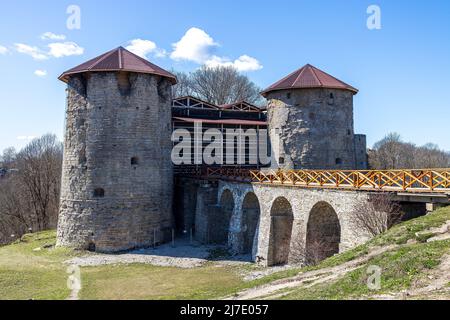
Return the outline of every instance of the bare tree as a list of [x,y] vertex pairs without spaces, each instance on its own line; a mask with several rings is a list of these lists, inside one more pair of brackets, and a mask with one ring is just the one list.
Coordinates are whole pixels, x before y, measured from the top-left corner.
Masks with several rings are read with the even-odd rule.
[[289,262],[295,264],[301,264],[307,266],[311,266],[316,265],[323,260],[328,257],[327,253],[331,252],[333,248],[332,244],[324,239],[313,239],[312,241],[306,242],[303,236],[298,235],[292,239],[290,253]]
[[0,181],[0,243],[6,243],[11,240],[16,240],[10,238],[10,234],[21,235],[32,229],[33,231],[33,222],[31,218],[29,203],[25,197],[19,180],[16,176],[11,175]]
[[172,87],[173,93],[173,97],[178,97],[191,96],[195,94],[192,90],[190,75],[186,73],[182,72],[172,71],[173,74],[176,75],[178,81],[177,84]]
[[47,134],[31,142],[17,154],[17,162],[18,174],[25,191],[31,202],[37,225],[40,231],[48,228],[56,221],[56,216],[58,211],[62,157],[62,145],[57,139],[56,135]]
[[400,146],[401,140],[400,136],[396,133],[390,133],[384,138],[380,142],[375,143],[374,148],[377,152],[377,159],[371,159],[377,161],[371,164],[382,169],[393,168],[397,168],[400,160],[401,154],[401,150]]
[[391,195],[387,194],[383,194],[374,194],[370,196],[369,201],[361,201],[355,204],[351,213],[352,221],[357,231],[364,231],[373,236],[383,233],[394,225],[400,222],[403,216],[400,206],[397,202],[393,201]]
[[430,143],[420,147],[408,142],[403,142],[397,133],[389,133],[386,137],[374,144],[374,148],[368,151],[369,164],[372,169],[412,169],[435,168],[445,168],[450,167],[450,153],[440,150],[438,146]]
[[192,95],[198,98],[217,105],[227,104],[244,100],[257,105],[261,105],[263,100],[259,93],[261,90],[246,76],[239,73],[235,68],[222,66],[212,67],[203,67],[190,74],[180,73],[176,73],[179,82],[174,89],[174,96]]
[[[56,226],[59,202],[61,170],[62,166],[62,143],[58,141],[55,135],[47,134],[31,142],[18,153],[8,159],[9,166],[18,169],[0,180],[0,242],[11,240],[8,236],[12,233],[19,236],[30,230],[37,231],[48,229]],[[13,154],[11,151],[6,154]]]
[[9,147],[4,150],[2,155],[0,157],[0,167],[8,169],[10,169],[15,160],[16,156],[16,151],[14,147]]

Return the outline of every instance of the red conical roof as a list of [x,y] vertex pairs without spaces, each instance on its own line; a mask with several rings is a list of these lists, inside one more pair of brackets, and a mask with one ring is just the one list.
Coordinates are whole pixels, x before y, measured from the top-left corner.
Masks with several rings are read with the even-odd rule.
[[169,78],[172,84],[176,84],[177,80],[175,76],[167,71],[138,56],[122,47],[117,48],[112,50],[86,62],[65,72],[58,78],[62,81],[67,82],[70,75],[88,72],[98,72],[121,71],[152,74],[158,75]]
[[340,89],[352,91],[355,95],[358,91],[357,89],[343,82],[332,76],[309,64],[308,64],[303,67],[295,71],[272,85],[263,91],[262,94],[264,97],[268,93],[274,91],[290,89],[315,88],[321,88]]

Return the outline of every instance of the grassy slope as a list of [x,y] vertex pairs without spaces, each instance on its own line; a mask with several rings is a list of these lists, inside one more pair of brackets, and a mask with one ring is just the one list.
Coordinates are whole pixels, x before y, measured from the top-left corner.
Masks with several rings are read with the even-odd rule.
[[67,297],[69,293],[66,285],[67,277],[66,270],[62,262],[74,254],[70,250],[62,248],[54,249],[43,249],[40,251],[33,251],[33,249],[47,245],[54,245],[55,241],[55,231],[47,231],[36,234],[24,236],[22,241],[6,246],[0,247],[0,299],[63,299]]
[[[324,299],[350,298],[373,293],[367,291],[366,281],[367,277],[366,270],[368,265],[374,264],[382,267],[382,291],[377,293],[402,290],[423,277],[424,272],[437,266],[441,255],[450,251],[450,241],[444,241],[425,243],[427,236],[415,237],[416,232],[439,226],[450,219],[450,207],[446,207],[426,216],[403,223],[363,245],[325,260],[318,266],[300,269],[293,269],[281,272],[250,282],[244,282],[239,274],[246,269],[254,269],[254,266],[221,266],[211,262],[202,267],[193,269],[184,269],[154,266],[141,264],[89,267],[82,268],[82,281],[83,287],[80,294],[82,299],[176,299],[180,298],[193,299],[218,298],[247,288],[292,276],[305,271],[338,265],[356,258],[367,253],[371,248],[393,244],[406,244],[409,239],[414,239],[420,243],[404,245],[400,248],[374,257],[369,262],[334,282],[315,286],[307,289],[300,288],[290,291],[286,298],[293,299]],[[55,234],[52,230],[23,237],[22,241],[8,246],[0,247],[0,299],[65,299],[69,294],[66,284],[67,276],[64,261],[80,253],[61,248],[51,248],[33,252],[34,248],[55,244]]]
[[[262,284],[276,280],[294,276],[302,272],[336,266],[355,259],[369,252],[369,250],[378,247],[386,246],[395,244],[400,245],[406,244],[410,239],[419,242],[426,242],[427,236],[416,236],[415,234],[431,228],[438,227],[450,220],[450,206],[448,206],[422,217],[404,222],[395,226],[386,232],[376,237],[364,244],[342,253],[326,259],[316,266],[312,267],[299,268],[295,268],[272,274],[271,275],[253,282],[254,285]],[[450,250],[450,246],[447,245],[448,250]]]
[[[317,285],[309,288],[298,288],[288,293],[283,299],[348,299],[359,298],[376,294],[386,294],[398,292],[410,288],[412,284],[425,280],[426,273],[439,265],[440,259],[444,253],[448,253],[450,249],[450,240],[445,241],[438,241],[430,243],[421,243],[412,245],[408,245],[397,250],[390,251],[375,257],[357,269],[348,273],[334,282]],[[369,276],[367,272],[369,265],[375,265],[381,267],[381,289],[374,291],[369,289],[367,285],[367,280]]]
[[[209,263],[202,267],[191,269],[185,269],[169,267],[159,267],[143,264],[119,265],[110,265],[94,267],[83,267],[81,272],[82,282],[81,299],[201,299],[216,298],[233,292],[244,283],[239,274],[242,267],[222,266],[213,263]],[[84,253],[62,248],[42,248],[44,245],[55,245],[55,231],[47,231],[24,236],[22,240],[7,246],[0,247],[0,299],[66,299],[70,292],[66,285],[68,275],[66,271],[67,266],[63,264],[65,260]],[[40,252],[32,250],[41,246]]]
[[[385,233],[374,238],[367,243],[348,251],[325,260],[317,266],[300,269],[295,269],[271,275],[271,281],[295,275],[301,272],[335,266],[350,261],[367,253],[373,248],[390,245],[400,245],[400,247],[374,257],[357,269],[351,272],[334,282],[317,285],[310,288],[298,288],[290,291],[284,298],[289,299],[346,299],[377,294],[396,292],[409,288],[413,284],[423,280],[427,272],[439,265],[441,257],[445,254],[450,252],[450,240],[425,243],[429,236],[426,232],[422,235],[415,234],[434,227],[438,227],[450,220],[450,207],[445,207],[425,216],[399,224]],[[381,282],[381,290],[375,292],[368,289],[367,284],[367,268],[371,265],[376,265],[382,267]],[[266,278],[262,282],[270,280]]]

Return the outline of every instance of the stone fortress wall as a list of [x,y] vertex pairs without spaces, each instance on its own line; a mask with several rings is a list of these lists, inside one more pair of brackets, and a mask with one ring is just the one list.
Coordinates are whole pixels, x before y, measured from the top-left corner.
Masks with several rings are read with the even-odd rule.
[[[194,232],[198,242],[228,245],[236,253],[247,253],[269,265],[286,263],[299,254],[292,251],[296,248],[308,249],[318,240],[325,240],[328,247],[317,250],[325,257],[360,243],[366,237],[361,233],[354,234],[349,221],[349,213],[354,203],[367,200],[365,193],[277,187],[252,184],[177,178],[175,184],[171,159],[172,105],[171,86],[177,81],[173,75],[120,47],[65,72],[59,79],[68,83],[62,185],[57,240],[60,245],[101,252],[115,252],[149,246],[166,241],[174,229]],[[300,169],[364,169],[367,164],[365,157],[365,135],[354,135],[353,116],[353,96],[357,90],[308,65],[285,79],[294,80],[290,89],[273,86],[263,94],[268,101],[268,121],[273,156],[272,167]],[[298,81],[307,83],[314,76],[316,80],[340,87],[298,87]]]
[[68,84],[65,140],[60,211],[58,227],[58,244],[104,252],[118,251],[151,245],[164,239],[165,233],[169,232],[173,223],[172,214],[173,173],[170,155],[172,144],[170,139],[171,133],[171,85],[168,80],[157,75],[121,72],[98,72],[90,74],[79,74],[71,77]]

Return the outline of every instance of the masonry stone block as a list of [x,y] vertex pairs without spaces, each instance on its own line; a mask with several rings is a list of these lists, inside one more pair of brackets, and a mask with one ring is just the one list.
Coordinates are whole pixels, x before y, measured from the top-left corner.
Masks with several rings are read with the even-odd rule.
[[67,96],[66,125],[60,209],[57,237],[57,244],[67,246],[104,252],[112,252],[153,245],[154,241],[163,242],[173,225],[172,209],[173,173],[171,158],[171,83],[167,79],[156,75],[119,72],[95,72],[72,75],[68,81]]

